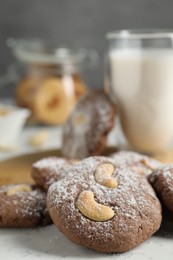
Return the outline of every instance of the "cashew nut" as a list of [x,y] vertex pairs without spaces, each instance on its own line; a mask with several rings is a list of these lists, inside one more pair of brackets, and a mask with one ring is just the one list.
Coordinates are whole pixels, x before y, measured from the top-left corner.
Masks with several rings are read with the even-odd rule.
[[92,220],[96,221],[100,221],[100,222],[109,220],[113,218],[115,214],[113,210],[110,207],[97,203],[94,198],[94,193],[91,191],[85,190],[80,193],[76,202],[76,205],[78,209],[83,215]]
[[137,165],[135,166],[131,166],[131,168],[133,171],[138,173],[142,175],[146,174],[148,171],[147,169],[141,166]]
[[70,159],[69,162],[73,164],[76,164],[80,162],[80,160],[74,159]]
[[115,178],[112,177],[112,175],[114,172],[115,168],[113,164],[109,163],[102,163],[102,164],[98,166],[95,172],[95,178],[96,182],[98,182],[100,184],[109,188],[115,188],[119,185],[118,184]]
[[22,184],[24,185],[19,185],[15,186],[8,190],[7,195],[7,196],[11,196],[14,195],[19,192],[28,192],[32,191],[31,187],[28,185]]
[[151,162],[147,159],[142,159],[141,162],[143,164],[147,167],[153,171],[156,170],[156,167],[153,166]]

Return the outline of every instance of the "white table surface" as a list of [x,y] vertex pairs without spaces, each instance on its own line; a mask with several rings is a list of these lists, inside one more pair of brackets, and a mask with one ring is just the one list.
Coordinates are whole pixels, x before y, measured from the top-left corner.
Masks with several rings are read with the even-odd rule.
[[116,259],[119,260],[173,260],[173,232],[170,236],[159,238],[159,234],[154,236],[129,252],[121,254],[111,254],[107,255],[91,250],[82,247],[74,244],[65,237],[56,229],[54,225],[53,225],[42,228],[39,228],[31,230],[21,229],[6,229],[0,231],[0,244],[1,246],[0,259],[11,260],[21,260],[25,259],[36,260],[40,259],[45,260],[49,259],[54,260],[67,259],[71,260],[76,259],[81,259],[83,260],[90,259],[97,260],[95,259],[110,260]]

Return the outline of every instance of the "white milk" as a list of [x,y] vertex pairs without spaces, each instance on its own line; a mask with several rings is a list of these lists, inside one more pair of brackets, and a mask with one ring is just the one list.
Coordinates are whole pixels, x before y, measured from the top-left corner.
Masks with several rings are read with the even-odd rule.
[[151,151],[163,149],[167,147],[173,138],[173,51],[167,50],[143,50],[139,51],[122,50],[118,51],[112,51],[110,54],[110,62],[112,91],[115,95],[117,103],[119,107],[120,114],[120,118],[122,129],[127,139],[132,146],[140,150]]

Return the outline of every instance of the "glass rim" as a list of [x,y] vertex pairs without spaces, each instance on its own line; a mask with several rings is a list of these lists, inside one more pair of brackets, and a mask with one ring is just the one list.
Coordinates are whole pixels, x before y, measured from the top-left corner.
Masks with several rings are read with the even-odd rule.
[[110,40],[113,39],[150,39],[168,38],[173,38],[173,29],[131,29],[125,29],[123,30],[117,30],[110,32],[109,31],[106,35],[106,39]]
[[84,48],[76,48],[72,46],[68,46],[64,44],[59,45],[58,43],[53,41],[53,42],[40,39],[21,39],[23,38],[16,39],[12,38],[8,38],[7,41],[7,46],[11,48],[14,55],[18,60],[23,62],[26,63],[38,63],[45,64],[43,63],[54,64],[70,64],[68,63],[78,64],[82,63],[87,57],[88,53],[88,50]]

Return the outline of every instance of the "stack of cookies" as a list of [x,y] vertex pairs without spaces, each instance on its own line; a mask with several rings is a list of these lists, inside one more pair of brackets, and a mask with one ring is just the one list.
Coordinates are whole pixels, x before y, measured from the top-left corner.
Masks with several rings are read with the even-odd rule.
[[80,100],[69,119],[64,127],[63,144],[62,152],[64,156],[60,158],[56,157],[44,158],[34,163],[31,171],[31,175],[36,184],[31,186],[26,184],[10,185],[1,187],[0,192],[0,227],[32,227],[38,225],[45,225],[53,221],[59,231],[63,233],[68,239],[77,244],[105,253],[116,253],[125,252],[133,248],[149,238],[159,229],[162,221],[162,209],[160,201],[173,211],[173,165],[165,165],[147,156],[133,152],[127,151],[117,152],[108,156],[100,156],[101,152],[105,149],[107,136],[114,125],[114,121],[118,110],[111,103],[104,93],[96,91],[85,95]]

